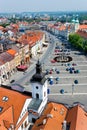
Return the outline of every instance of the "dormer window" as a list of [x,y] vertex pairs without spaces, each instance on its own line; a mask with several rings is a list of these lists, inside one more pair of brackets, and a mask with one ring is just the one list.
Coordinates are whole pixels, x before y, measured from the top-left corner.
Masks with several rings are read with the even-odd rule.
[[0,106],[0,111],[1,113],[3,109],[4,108]]
[[5,96],[1,99],[6,102],[7,100],[8,102],[8,97],[6,96]]

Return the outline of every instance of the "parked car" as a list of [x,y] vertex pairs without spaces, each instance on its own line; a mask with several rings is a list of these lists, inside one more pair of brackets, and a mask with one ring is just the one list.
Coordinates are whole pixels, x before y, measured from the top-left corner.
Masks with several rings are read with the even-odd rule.
[[55,63],[56,61],[55,60],[51,60],[51,63]]
[[57,78],[54,80],[59,81],[59,77],[55,77]]
[[74,83],[77,84],[78,84],[78,80],[75,80]]
[[12,83],[16,81],[14,79],[9,82]]
[[19,65],[18,67],[17,65],[17,70],[20,71],[24,71],[28,69],[29,68],[25,65]]
[[60,92],[62,94],[64,94],[64,89],[61,89]]
[[76,63],[72,63],[72,66],[76,66]]

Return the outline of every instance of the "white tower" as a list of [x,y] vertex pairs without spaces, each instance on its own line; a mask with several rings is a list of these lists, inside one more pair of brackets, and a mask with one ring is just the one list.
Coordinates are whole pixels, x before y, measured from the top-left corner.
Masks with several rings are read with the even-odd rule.
[[47,81],[45,77],[45,75],[46,74],[42,73],[42,67],[40,62],[39,59],[36,65],[36,73],[32,76],[31,80],[32,90],[32,98],[38,99],[42,100],[44,107],[47,103],[47,98],[48,100],[47,93]]
[[77,32],[79,28],[79,24],[78,15],[77,15],[75,20],[74,16],[72,22],[73,27],[73,31],[76,32]]
[[75,31],[76,33],[79,28],[79,22],[78,17],[75,21]]

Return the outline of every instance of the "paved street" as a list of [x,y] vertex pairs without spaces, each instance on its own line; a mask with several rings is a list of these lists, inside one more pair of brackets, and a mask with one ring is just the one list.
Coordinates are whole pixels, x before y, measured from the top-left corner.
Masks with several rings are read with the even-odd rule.
[[50,94],[49,97],[49,101],[57,102],[60,103],[65,104],[70,107],[75,103],[80,103],[84,105],[84,108],[87,112],[87,95],[78,95],[80,94],[76,95],[64,95],[66,94],[62,95],[60,95],[54,94],[56,95],[52,94],[54,95]]

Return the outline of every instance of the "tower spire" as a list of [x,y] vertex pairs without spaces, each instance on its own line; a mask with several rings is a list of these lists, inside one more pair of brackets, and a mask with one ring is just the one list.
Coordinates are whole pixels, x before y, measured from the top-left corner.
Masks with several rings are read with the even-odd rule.
[[39,60],[38,60],[36,64],[36,73],[32,76],[31,81],[32,82],[38,82],[42,84],[46,81],[45,75],[46,74],[42,72],[42,66]]
[[37,74],[41,74],[42,72],[42,67],[40,62],[38,58],[38,60],[36,66],[36,72]]

